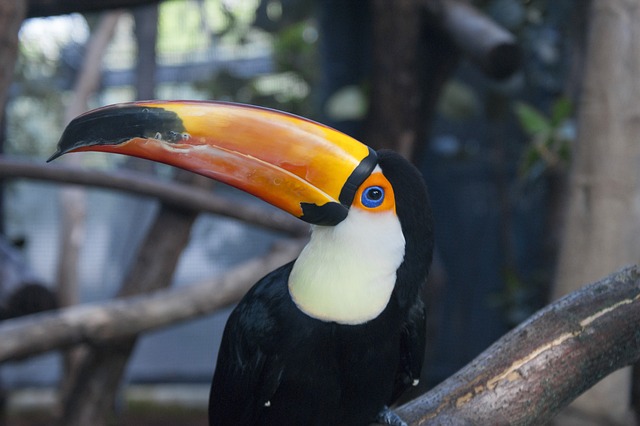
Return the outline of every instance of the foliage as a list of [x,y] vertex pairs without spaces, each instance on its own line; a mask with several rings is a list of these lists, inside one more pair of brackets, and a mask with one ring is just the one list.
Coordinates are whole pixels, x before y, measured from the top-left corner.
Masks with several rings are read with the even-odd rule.
[[47,155],[56,141],[56,136],[62,131],[63,113],[63,99],[59,92],[60,59],[65,45],[73,40],[51,36],[45,44],[34,39],[35,35],[31,37],[28,31],[21,33],[21,40],[17,62],[13,90],[18,92],[21,96],[12,96],[7,106],[7,138],[5,150],[8,154],[34,156],[42,156]]
[[570,101],[565,97],[561,97],[554,102],[548,115],[544,113],[527,103],[519,102],[515,104],[515,111],[521,126],[530,139],[528,146],[524,153],[520,166],[520,173],[522,177],[532,180],[548,172],[553,172],[564,168],[570,160],[571,152],[571,143],[574,138],[573,121],[572,117],[573,107]]
[[[244,34],[240,41],[246,43],[260,39],[270,47],[273,69],[270,73],[248,76],[238,75],[227,69],[222,69],[206,81],[196,84],[197,88],[206,92],[208,98],[233,100],[246,103],[252,103],[283,110],[305,116],[313,116],[311,102],[311,88],[316,80],[318,67],[316,58],[317,42],[317,32],[314,21],[307,16],[300,16],[296,13],[289,14],[289,9],[279,9],[278,13],[271,12],[255,17],[255,22],[242,24],[231,22],[226,31],[231,33]],[[241,30],[235,29],[234,25],[243,25]]]
[[443,88],[438,104],[438,113],[452,121],[463,122],[479,116],[481,109],[479,96],[470,85],[459,79],[451,79]]
[[174,1],[162,2],[159,7],[157,51],[161,61],[171,55],[176,60],[186,61],[194,52],[205,51],[214,43],[217,50],[232,49],[243,43],[255,18],[256,0],[230,3],[217,0],[201,0],[193,3]]

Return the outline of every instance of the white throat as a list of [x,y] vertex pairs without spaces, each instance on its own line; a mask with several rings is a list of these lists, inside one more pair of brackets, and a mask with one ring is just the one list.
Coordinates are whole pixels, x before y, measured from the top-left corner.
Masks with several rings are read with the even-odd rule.
[[345,220],[335,226],[313,226],[310,242],[305,247],[293,267],[288,283],[290,295],[298,307],[309,316],[326,321],[331,321],[346,324],[362,324],[377,317],[387,306],[396,282],[396,271],[404,259],[405,241],[398,218],[394,213],[370,213],[353,207]]

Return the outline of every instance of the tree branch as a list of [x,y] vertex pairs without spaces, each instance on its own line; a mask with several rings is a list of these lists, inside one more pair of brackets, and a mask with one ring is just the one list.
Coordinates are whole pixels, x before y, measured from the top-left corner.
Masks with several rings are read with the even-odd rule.
[[521,65],[522,53],[515,37],[509,32],[497,24],[466,1],[462,0],[421,0],[425,8],[435,24],[441,27],[444,32],[448,34],[458,48],[484,71],[490,77],[497,79],[503,79],[509,77],[519,69]]
[[192,186],[170,182],[164,182],[150,178],[145,174],[128,171],[120,171],[112,173],[95,170],[87,170],[77,167],[65,166],[50,164],[36,164],[32,162],[22,161],[0,156],[0,178],[23,178],[84,185],[129,192],[144,196],[153,197],[165,203],[187,209],[216,214],[244,221],[251,224],[299,237],[308,234],[308,225],[282,212],[246,203],[239,203]]
[[594,284],[585,287],[546,307],[502,338],[460,371],[432,390],[397,410],[411,425],[444,424],[544,424],[570,402],[605,376],[640,359],[640,266],[631,266],[609,276]]
[[255,282],[267,273],[296,257],[304,244],[299,240],[279,244],[268,254],[263,257],[250,260],[237,266],[218,278],[177,289],[164,290],[149,294],[114,300],[97,304],[88,304],[71,307],[59,311],[39,314],[6,321],[0,323],[0,362],[18,359],[57,349],[64,348],[83,343],[94,345],[103,345],[114,340],[129,337],[161,327],[206,315],[238,301]]

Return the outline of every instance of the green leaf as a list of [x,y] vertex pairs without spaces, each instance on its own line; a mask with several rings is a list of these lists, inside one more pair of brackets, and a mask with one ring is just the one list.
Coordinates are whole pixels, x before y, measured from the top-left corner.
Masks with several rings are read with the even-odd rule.
[[530,135],[535,135],[544,132],[549,132],[552,126],[549,120],[539,111],[535,108],[525,103],[520,102],[515,105],[515,111],[520,123],[526,132]]
[[573,112],[573,107],[572,103],[569,99],[565,97],[561,97],[554,103],[552,107],[551,120],[553,127],[557,126],[569,118],[570,118]]
[[456,80],[450,80],[444,87],[437,106],[438,112],[448,119],[460,121],[467,120],[480,114],[480,103],[477,96],[472,87],[469,86]]
[[541,161],[540,155],[538,151],[534,148],[531,145],[524,153],[522,158],[520,164],[519,172],[521,177],[525,177],[530,174],[531,171],[537,163]]

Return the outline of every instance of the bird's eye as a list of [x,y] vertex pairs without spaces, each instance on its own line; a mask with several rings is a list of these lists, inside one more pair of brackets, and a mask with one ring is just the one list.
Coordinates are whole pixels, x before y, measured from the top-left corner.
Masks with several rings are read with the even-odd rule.
[[378,207],[383,203],[384,199],[384,188],[377,186],[372,186],[367,188],[362,192],[361,201],[364,206],[368,208],[374,208]]

